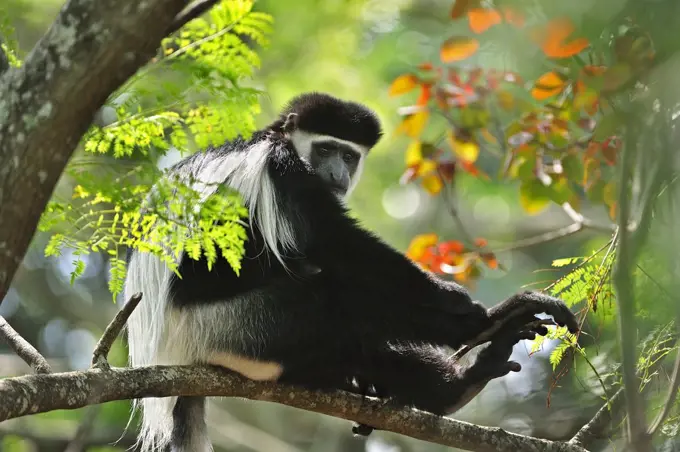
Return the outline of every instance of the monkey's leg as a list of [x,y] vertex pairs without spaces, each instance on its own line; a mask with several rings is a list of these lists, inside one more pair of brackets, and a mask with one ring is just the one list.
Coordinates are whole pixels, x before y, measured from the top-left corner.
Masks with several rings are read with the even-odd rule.
[[[492,380],[522,369],[518,363],[509,360],[514,344],[524,339],[534,339],[536,334],[545,335],[548,330],[542,325],[534,323],[517,332],[505,329],[495,335],[489,345],[484,348],[470,364],[464,365],[453,360],[450,353],[442,347],[405,345],[391,345],[372,359],[373,367],[367,377],[378,389],[378,396],[387,399],[396,404],[410,406],[439,415],[452,414],[467,404]],[[361,424],[353,426],[353,432],[365,436],[371,433],[372,427]]]

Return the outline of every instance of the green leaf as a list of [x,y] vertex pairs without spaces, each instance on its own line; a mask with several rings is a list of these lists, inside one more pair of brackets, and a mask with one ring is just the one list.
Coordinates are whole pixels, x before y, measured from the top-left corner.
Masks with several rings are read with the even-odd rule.
[[533,215],[537,214],[544,210],[548,205],[551,199],[549,190],[537,179],[532,179],[530,180],[524,180],[520,187],[520,203],[523,208],[528,214]]
[[561,159],[561,163],[565,174],[569,180],[576,183],[580,183],[583,179],[584,175],[584,167],[580,158],[576,153],[569,153]]
[[610,112],[602,117],[598,122],[593,133],[593,138],[598,141],[601,141],[613,135],[615,135],[618,128],[622,122],[622,118],[618,114],[614,112]]

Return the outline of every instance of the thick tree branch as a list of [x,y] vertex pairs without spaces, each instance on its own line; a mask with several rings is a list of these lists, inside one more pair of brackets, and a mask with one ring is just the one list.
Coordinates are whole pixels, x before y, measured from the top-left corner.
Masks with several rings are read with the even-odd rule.
[[208,366],[150,366],[134,368],[91,369],[87,371],[25,376],[0,380],[0,421],[21,416],[60,409],[73,409],[104,402],[146,397],[187,396],[227,396],[274,402],[371,425],[375,427],[431,442],[478,452],[554,451],[567,452],[587,452],[583,448],[575,445],[529,437],[504,431],[499,428],[484,427],[440,417],[422,411],[388,407],[381,401],[347,393],[320,393],[287,386],[252,381],[222,369]]
[[19,357],[20,357],[33,368],[36,373],[51,373],[51,368],[48,362],[35,348],[15,331],[1,315],[0,317],[0,336],[6,341]]
[[185,0],[70,0],[61,10],[59,15],[19,68],[10,68],[0,78],[0,198],[0,300],[2,299],[33,236],[39,219],[54,188],[79,140],[90,124],[95,113],[109,95],[131,76],[153,55],[170,25],[186,4]]
[[177,31],[190,21],[199,17],[213,7],[220,0],[198,0],[188,6],[185,10],[178,14],[171,24],[165,34],[169,35]]

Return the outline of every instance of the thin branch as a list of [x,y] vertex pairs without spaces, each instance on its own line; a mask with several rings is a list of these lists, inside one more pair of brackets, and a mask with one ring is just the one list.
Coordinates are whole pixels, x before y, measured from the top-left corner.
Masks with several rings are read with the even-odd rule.
[[83,452],[87,446],[87,440],[91,435],[95,425],[96,420],[101,409],[101,405],[90,405],[84,414],[82,420],[77,429],[72,439],[64,449],[64,452]]
[[176,17],[170,25],[166,34],[169,35],[177,31],[190,21],[197,18],[212,8],[220,0],[199,0],[186,7],[188,8],[176,16]]
[[550,242],[576,234],[584,229],[584,223],[572,223],[572,224],[531,237],[519,240],[506,247],[495,250],[496,253],[506,252]]
[[149,366],[133,368],[90,369],[86,371],[25,376],[0,380],[0,421],[12,418],[60,409],[74,409],[115,400],[125,400],[149,397],[188,396],[234,397],[273,402],[370,425],[380,429],[447,446],[480,452],[513,452],[527,450],[554,452],[588,452],[580,446],[530,437],[505,431],[500,428],[484,427],[408,408],[388,406],[383,401],[339,391],[329,393],[310,391],[295,387],[267,382],[256,382],[220,368],[208,366]]
[[619,180],[618,207],[619,242],[618,249],[618,257],[614,271],[613,284],[617,297],[620,345],[622,362],[623,386],[628,416],[627,423],[630,443],[635,451],[647,450],[644,445],[647,429],[643,402],[639,390],[639,379],[636,373],[636,366],[637,330],[635,322],[635,305],[633,275],[631,270],[635,263],[634,249],[631,234],[628,227],[631,209],[629,184],[632,176],[636,138],[634,132],[634,126],[631,120],[627,125],[626,135],[620,163],[621,169]]
[[20,357],[29,365],[33,368],[36,373],[41,374],[52,373],[51,367],[45,358],[38,351],[10,326],[4,318],[0,315],[0,335],[10,346],[16,353]]
[[110,367],[107,358],[113,343],[120,333],[134,310],[142,299],[142,293],[137,293],[130,298],[122,309],[117,314],[105,330],[102,336],[98,342],[93,353],[92,362],[92,366],[95,368],[107,369]]
[[619,410],[623,397],[623,388],[620,388],[597,412],[590,421],[581,428],[572,438],[569,443],[582,446],[596,438],[605,430],[612,420],[612,413]]
[[671,380],[671,384],[664,404],[662,410],[657,416],[647,431],[647,433],[650,437],[654,435],[663,424],[663,423],[669,414],[675,403],[678,390],[680,386],[680,352],[678,352],[674,363]]
[[[569,442],[576,445],[584,446],[601,435],[611,422],[615,413],[621,411],[623,407],[623,399],[624,391],[621,387],[610,399],[606,401],[589,422],[582,427],[571,439]],[[651,359],[653,364],[645,371],[650,370],[653,372],[660,368],[663,362],[662,358],[665,354],[665,349],[674,346],[677,340],[677,334],[664,340],[653,347],[657,351]],[[644,393],[648,388],[643,388]]]

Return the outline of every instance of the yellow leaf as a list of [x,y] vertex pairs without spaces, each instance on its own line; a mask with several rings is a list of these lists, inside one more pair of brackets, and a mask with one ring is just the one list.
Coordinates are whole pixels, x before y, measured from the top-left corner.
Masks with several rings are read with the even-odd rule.
[[479,42],[475,39],[467,37],[452,37],[444,42],[440,50],[440,59],[445,63],[463,60],[474,54],[479,49]]
[[436,172],[437,168],[437,163],[434,161],[430,159],[424,159],[418,168],[418,175],[422,177]]
[[412,141],[406,150],[405,157],[405,162],[407,167],[417,166],[421,164],[423,160],[422,149],[422,144],[418,141]]
[[469,163],[473,163],[477,160],[479,153],[479,147],[475,142],[471,141],[463,141],[457,140],[451,131],[447,131],[447,140],[455,155],[464,161]]
[[402,122],[398,128],[396,133],[403,133],[415,139],[419,138],[420,135],[427,121],[430,113],[426,110],[422,110],[406,117]]
[[410,243],[406,253],[407,257],[414,260],[418,260],[422,257],[427,248],[437,245],[438,237],[435,233],[428,233],[415,236]]
[[546,208],[550,202],[550,198],[546,194],[546,189],[540,181],[535,179],[531,180],[525,181],[520,185],[520,203],[523,208],[528,214],[533,215],[538,214]]
[[433,195],[438,194],[441,190],[443,188],[443,184],[439,176],[435,173],[436,174],[429,174],[423,177],[422,182],[423,188],[429,193]]
[[410,91],[417,86],[418,81],[417,77],[413,74],[403,74],[396,78],[392,83],[389,88],[388,94],[391,96],[395,96],[400,95],[406,93]]

